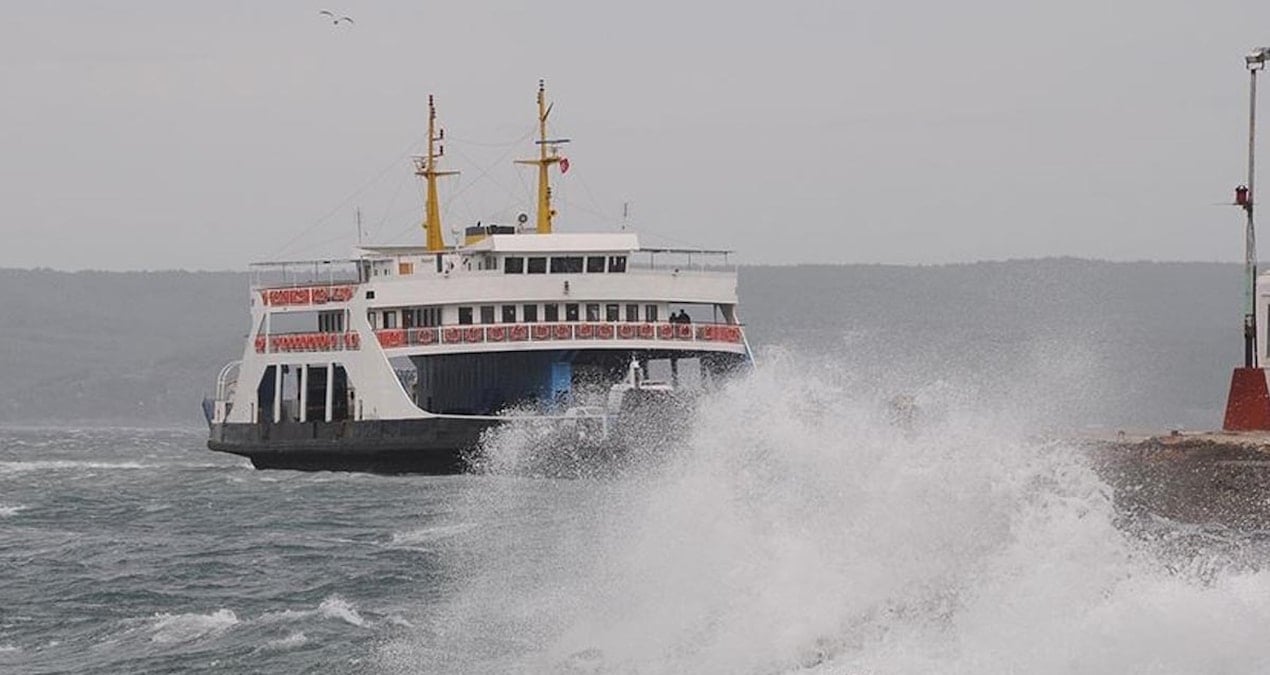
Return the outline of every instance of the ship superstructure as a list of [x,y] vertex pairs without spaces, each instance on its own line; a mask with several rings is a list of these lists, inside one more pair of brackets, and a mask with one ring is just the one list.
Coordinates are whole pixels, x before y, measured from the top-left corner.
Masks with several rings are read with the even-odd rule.
[[464,469],[464,457],[489,427],[528,416],[577,422],[580,410],[599,417],[607,430],[621,405],[591,406],[659,368],[674,382],[690,366],[697,380],[707,383],[750,359],[737,307],[736,272],[727,251],[643,247],[634,233],[554,233],[549,167],[566,162],[547,135],[545,91],[540,83],[538,156],[539,189],[536,225],[479,225],[465,229],[463,242],[445,246],[436,197],[441,133],[435,129],[436,114],[430,100],[428,153],[416,162],[416,173],[427,181],[423,246],[363,246],[351,260],[265,262],[252,266],[251,327],[242,357],[222,370],[210,411],[210,448],[247,456],[256,467],[446,473]]

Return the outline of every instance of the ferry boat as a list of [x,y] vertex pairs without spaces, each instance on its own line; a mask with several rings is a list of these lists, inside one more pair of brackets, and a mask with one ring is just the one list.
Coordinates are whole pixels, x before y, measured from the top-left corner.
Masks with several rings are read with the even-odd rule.
[[256,468],[444,474],[464,471],[490,429],[529,420],[563,430],[563,437],[579,440],[610,455],[643,441],[659,422],[631,416],[659,399],[671,410],[683,407],[676,394],[689,374],[707,384],[749,362],[751,354],[738,310],[736,269],[727,251],[644,247],[634,232],[553,232],[551,171],[569,167],[559,148],[566,140],[548,138],[546,88],[538,83],[537,157],[518,161],[537,170],[536,223],[522,213],[513,225],[479,224],[465,228],[463,241],[445,244],[437,194],[437,179],[457,172],[439,170],[443,137],[430,96],[426,154],[415,158],[415,173],[426,182],[422,246],[360,246],[351,259],[268,262],[251,265],[250,326],[241,358],[226,364],[217,378],[215,396],[204,402],[210,428],[209,449],[248,457]]

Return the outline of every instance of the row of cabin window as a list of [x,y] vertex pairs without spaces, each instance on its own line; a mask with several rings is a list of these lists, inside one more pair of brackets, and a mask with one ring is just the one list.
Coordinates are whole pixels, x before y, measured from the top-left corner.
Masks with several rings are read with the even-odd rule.
[[[615,303],[564,303],[563,319],[560,310],[561,304],[543,304],[541,322],[574,322],[582,320],[596,322],[600,321],[613,322],[623,321],[630,322],[640,322],[640,305],[636,303],[623,304]],[[534,323],[539,321],[539,304],[521,304],[518,318],[518,306],[510,304],[500,305],[501,317],[499,323]],[[496,307],[492,305],[479,306],[479,324],[495,324]],[[474,323],[474,307],[462,307],[458,307],[458,324],[465,325]],[[654,322],[658,321],[659,307],[655,304],[645,304],[643,308],[643,321]]]
[[548,272],[548,262],[550,273],[582,273],[585,268],[585,273],[626,273],[627,256],[573,256],[529,257],[509,256],[504,259],[504,274],[543,274]]
[[[560,304],[541,304],[541,319],[539,314],[540,305],[535,304],[468,307],[458,307],[458,324],[469,325],[475,323],[475,312],[479,311],[480,324],[504,323],[568,322],[584,321],[637,322],[641,320],[641,305],[636,303],[623,304],[615,303],[564,303],[563,318]],[[402,328],[442,326],[441,307],[421,307],[400,310]],[[372,313],[372,325],[376,324],[375,314],[382,314],[382,329],[394,329],[398,327],[398,310],[388,310],[381,313]],[[643,321],[654,322],[659,321],[659,305],[647,304],[643,306]]]
[[406,328],[421,327],[429,327],[442,325],[442,311],[441,307],[421,307],[421,308],[402,309],[402,327]]

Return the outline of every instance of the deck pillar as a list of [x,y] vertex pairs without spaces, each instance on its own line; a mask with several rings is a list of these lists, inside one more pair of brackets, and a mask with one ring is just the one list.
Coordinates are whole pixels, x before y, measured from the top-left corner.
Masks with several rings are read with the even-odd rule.
[[309,366],[305,364],[300,366],[301,369],[300,374],[299,410],[298,416],[301,423],[307,422],[307,406],[308,374]]
[[275,370],[272,418],[274,423],[279,423],[281,420],[283,389],[283,378],[282,374],[283,364],[275,364],[274,368]]
[[333,418],[333,396],[334,362],[327,364],[325,399],[325,422],[331,422]]

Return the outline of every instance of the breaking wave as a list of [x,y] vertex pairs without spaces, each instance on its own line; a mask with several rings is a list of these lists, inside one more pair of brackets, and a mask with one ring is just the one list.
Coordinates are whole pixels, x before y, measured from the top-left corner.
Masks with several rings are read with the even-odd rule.
[[221,608],[209,614],[188,613],[184,614],[174,614],[162,613],[155,616],[152,626],[152,641],[163,643],[192,641],[221,634],[239,623],[239,619],[233,611]]
[[28,508],[24,505],[16,505],[0,504],[0,517],[10,517]]
[[318,608],[322,616],[333,619],[337,619],[358,627],[365,627],[367,623],[351,604],[338,596],[331,596],[324,600]]
[[461,523],[450,525],[442,525],[411,530],[403,532],[396,532],[391,535],[390,546],[403,547],[416,546],[433,543],[443,540],[458,537],[469,532],[477,526],[472,523]]
[[[156,614],[149,622],[150,641],[157,643],[183,643],[218,637],[238,626],[251,625],[264,627],[279,624],[306,623],[315,618],[337,621],[361,628],[366,628],[370,624],[357,610],[353,604],[337,595],[331,595],[324,599],[317,608],[308,610],[287,610],[263,614],[256,618],[241,619],[232,609],[221,608],[209,613]],[[267,650],[280,651],[303,645],[308,639],[302,631],[295,631],[285,637],[265,642],[261,647]]]
[[286,651],[300,647],[308,643],[308,637],[302,632],[295,632],[283,638],[268,641],[261,647],[265,651]]
[[156,466],[134,462],[100,462],[69,460],[35,460],[33,461],[0,461],[0,474],[10,474],[36,471],[40,472],[64,470],[126,470],[156,468]]
[[[394,673],[431,669],[455,672],[861,672],[878,673],[1261,672],[1270,669],[1270,647],[1258,627],[1270,625],[1270,571],[1218,562],[1202,546],[1181,559],[1122,523],[1111,491],[1076,447],[1033,439],[1021,420],[1036,419],[1035,411],[977,407],[974,393],[945,382],[909,390],[900,416],[886,387],[852,381],[829,368],[773,353],[763,366],[731,383],[699,407],[690,435],[653,469],[606,481],[540,481],[512,477],[473,484],[459,515],[464,522],[507,523],[473,538],[474,551],[452,564],[464,566],[464,585],[439,606],[429,606],[420,628],[384,646],[380,664]],[[511,435],[486,452],[517,458],[528,452]]]

